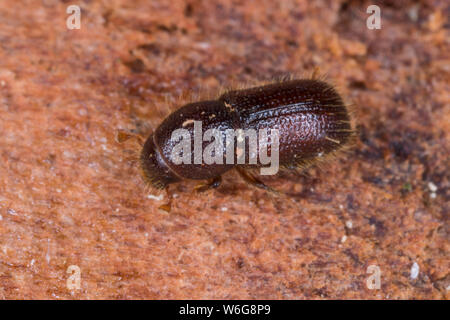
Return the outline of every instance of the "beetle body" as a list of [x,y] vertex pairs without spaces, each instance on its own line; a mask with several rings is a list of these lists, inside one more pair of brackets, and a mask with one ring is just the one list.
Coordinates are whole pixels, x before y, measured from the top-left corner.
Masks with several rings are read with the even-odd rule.
[[[142,150],[140,159],[145,179],[155,188],[163,188],[172,183],[187,179],[199,180],[210,179],[217,179],[225,172],[235,168],[242,174],[244,170],[260,168],[264,166],[259,159],[252,163],[236,163],[239,153],[238,144],[233,143],[234,160],[231,164],[226,161],[227,141],[225,141],[226,133],[230,130],[278,130],[278,163],[281,168],[291,168],[304,167],[347,146],[353,134],[349,112],[341,97],[332,86],[323,81],[312,79],[299,79],[286,81],[252,88],[225,92],[215,100],[191,103],[184,106],[169,115],[146,141]],[[171,136],[176,129],[184,128],[189,134],[192,145],[195,145],[196,123],[202,123],[202,130],[214,129],[223,134],[223,161],[219,163],[196,163],[192,153],[189,163],[175,164],[170,155],[176,143]],[[250,159],[250,151],[248,137],[245,137],[244,159]],[[203,151],[210,141],[202,141],[201,146]],[[244,174],[244,178],[249,182],[249,175]],[[273,152],[269,146],[267,154]],[[258,141],[258,149],[262,143]]]

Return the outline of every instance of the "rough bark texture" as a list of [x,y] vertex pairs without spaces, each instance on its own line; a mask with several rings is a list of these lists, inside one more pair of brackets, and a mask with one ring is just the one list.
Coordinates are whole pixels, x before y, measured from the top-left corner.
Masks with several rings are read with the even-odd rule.
[[[0,298],[160,299],[187,298],[226,299],[417,298],[448,299],[450,287],[449,264],[449,211],[450,53],[448,1],[383,1],[381,5],[382,30],[368,30],[366,8],[374,1],[146,1],[77,1],[81,7],[81,30],[66,29],[68,1],[23,1],[5,0],[0,2]],[[167,199],[157,200],[146,191],[135,162],[129,160],[132,143],[119,144],[114,140],[118,129],[136,130],[146,135],[174,108],[187,101],[184,94],[216,90],[233,84],[267,80],[288,73],[309,75],[317,67],[336,83],[342,93],[353,103],[358,122],[358,140],[352,152],[322,168],[311,168],[305,177],[285,176],[267,182],[288,192],[288,197],[274,198],[243,183],[235,173],[226,174],[221,188],[198,196],[191,191],[196,183],[186,182],[171,187],[176,196],[170,214],[157,208]],[[381,289],[369,290],[366,284],[369,265],[381,268]],[[81,289],[67,288],[68,266],[75,265],[81,269]]]

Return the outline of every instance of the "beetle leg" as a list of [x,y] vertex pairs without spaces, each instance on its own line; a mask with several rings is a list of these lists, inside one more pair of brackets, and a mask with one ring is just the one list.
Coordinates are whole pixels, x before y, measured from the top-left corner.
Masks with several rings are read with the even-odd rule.
[[263,189],[272,193],[279,195],[279,192],[263,183],[261,180],[249,173],[244,169],[237,166],[236,165],[236,169],[239,174],[243,179],[245,181],[251,185],[258,188]]
[[206,191],[210,189],[214,189],[220,186],[222,180],[221,176],[218,176],[214,178],[209,180],[205,183],[200,184],[194,187],[194,189],[198,192],[202,192]]
[[168,187],[165,188],[168,198],[168,202],[158,207],[160,209],[170,213],[172,204],[172,201],[173,197],[172,192],[170,192]]

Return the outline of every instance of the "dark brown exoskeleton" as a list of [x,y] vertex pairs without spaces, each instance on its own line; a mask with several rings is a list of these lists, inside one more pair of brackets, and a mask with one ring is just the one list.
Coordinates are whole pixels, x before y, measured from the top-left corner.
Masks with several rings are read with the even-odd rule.
[[[226,143],[225,138],[227,130],[248,129],[277,129],[279,140],[279,167],[285,169],[292,169],[306,166],[324,158],[347,146],[353,134],[350,116],[348,109],[340,96],[332,86],[323,81],[311,79],[291,80],[247,89],[224,92],[217,100],[196,102],[185,105],[168,116],[146,141],[141,152],[140,161],[145,180],[158,189],[163,189],[168,185],[185,179],[208,180],[199,190],[217,187],[220,183],[222,174],[234,168],[250,184],[268,190],[272,190],[250,171],[264,166],[261,162],[240,164],[236,162],[239,151],[234,145],[234,162],[230,164],[226,159]],[[193,152],[188,163],[175,164],[172,160],[171,153],[177,142],[172,140],[172,135],[175,130],[182,128],[189,132],[192,145],[196,144],[194,138],[198,130],[193,123],[201,120],[203,132],[209,129],[216,129],[223,133],[223,163],[196,163]],[[244,153],[249,160],[248,136],[246,139]],[[210,142],[204,140],[200,147],[204,150]]]

